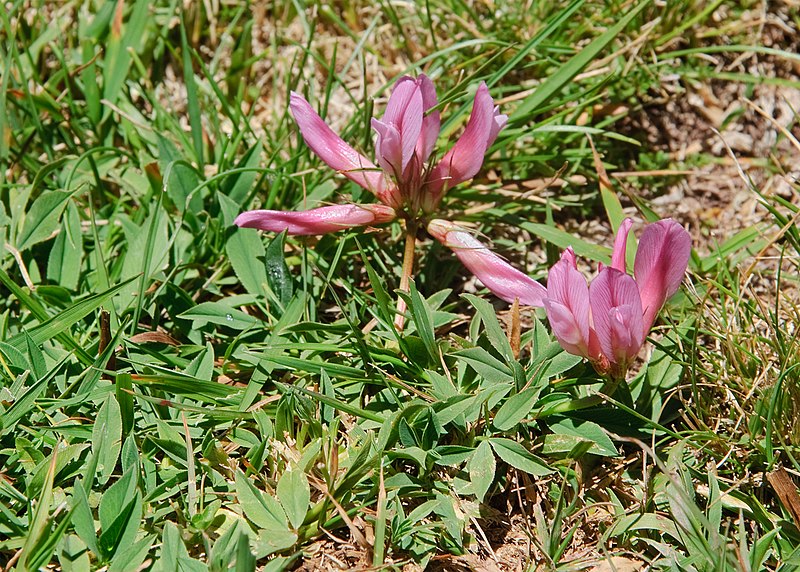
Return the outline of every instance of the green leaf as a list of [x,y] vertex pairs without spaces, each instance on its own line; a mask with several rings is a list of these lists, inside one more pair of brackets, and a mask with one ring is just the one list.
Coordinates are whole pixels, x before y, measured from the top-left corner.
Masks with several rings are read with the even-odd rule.
[[433,452],[436,464],[446,466],[459,466],[473,455],[475,449],[469,447],[453,445],[444,445],[436,448]]
[[461,394],[455,395],[434,405],[438,421],[440,425],[444,426],[454,421],[477,403],[486,399],[481,393],[475,395]]
[[594,445],[587,451],[594,454],[613,457],[618,456],[618,452],[615,447],[612,441],[599,425],[593,422],[585,420],[578,420],[569,418],[565,418],[557,422],[549,424],[549,428],[557,435],[565,435],[591,442]]
[[611,250],[608,248],[594,245],[579,238],[574,235],[548,225],[539,223],[523,222],[519,226],[552,244],[562,249],[572,247],[576,255],[589,258],[596,261],[606,264],[610,264],[611,256],[610,258]]
[[499,431],[508,431],[528,416],[540,394],[542,389],[541,386],[531,386],[514,395],[507,400],[497,412],[493,420],[493,424]]
[[378,275],[368,257],[359,243],[359,248],[364,266],[367,271],[369,281],[373,291],[383,323],[393,334],[398,335],[392,324],[394,312],[391,298],[385,288],[384,281]]
[[263,143],[260,138],[242,157],[236,167],[238,169],[247,169],[247,170],[228,177],[222,187],[223,191],[232,202],[241,207],[245,199],[257,176],[255,169],[262,163]]
[[520,64],[528,55],[532,51],[550,36],[561,28],[585,2],[585,0],[573,0],[572,2],[556,13],[541,27],[536,32],[527,42],[524,46],[517,51],[512,58],[507,61],[500,70],[494,74],[486,81],[490,88],[511,71],[517,69]]
[[52,379],[54,378],[64,364],[70,359],[70,355],[65,355],[61,362],[48,372],[48,374],[37,381],[31,386],[26,388],[22,385],[28,376],[27,371],[16,378],[15,385],[19,384],[21,394],[17,396],[13,404],[4,412],[0,414],[0,436],[9,434],[19,421],[33,410],[35,402],[47,388]]
[[452,353],[459,361],[462,361],[469,365],[490,384],[497,384],[510,382],[514,380],[513,374],[509,367],[501,362],[484,349],[480,347],[475,347]]
[[72,202],[68,202],[65,216],[62,222],[62,228],[55,240],[48,259],[47,272],[48,279],[70,290],[76,290],[80,276],[81,262],[83,255],[83,241],[79,215],[77,209]]
[[[56,465],[55,474],[57,475],[68,466],[78,460],[82,452],[89,447],[89,443],[78,443],[70,445],[59,444],[58,459]],[[47,463],[44,459],[35,469],[27,487],[26,492],[31,495],[35,495],[42,487],[46,478],[47,468]]]
[[17,369],[21,372],[32,368],[32,367],[28,359],[23,352],[19,349],[4,342],[0,342],[0,353],[5,360],[7,364]]
[[325,404],[330,406],[335,409],[341,411],[358,418],[362,418],[382,424],[387,420],[382,416],[368,410],[362,409],[326,395],[300,387],[295,387],[294,389]]
[[674,521],[664,516],[649,513],[641,514],[637,513],[623,517],[616,521],[606,533],[608,537],[612,537],[638,530],[653,531],[660,531],[669,535],[678,541],[682,541],[682,536],[676,526]]
[[57,469],[57,460],[59,449],[58,447],[54,447],[49,461],[44,472],[43,484],[40,495],[37,501],[35,509],[30,517],[30,521],[25,541],[22,547],[22,554],[24,555],[22,569],[27,571],[27,565],[31,559],[34,547],[38,544],[42,536],[46,531],[47,525],[50,518],[50,507],[53,500],[53,484]]
[[27,354],[32,370],[33,375],[35,379],[41,378],[46,372],[46,363],[42,352],[27,332],[25,332],[25,339],[27,347]]
[[580,356],[576,356],[565,351],[561,351],[551,358],[545,367],[540,379],[548,380],[561,374],[569,370],[584,359]]
[[308,511],[308,507],[310,502],[310,488],[308,480],[305,474],[301,470],[291,469],[284,472],[278,481],[276,490],[278,498],[293,528],[298,529],[302,525]]
[[[135,279],[135,277],[112,287],[104,292],[87,297],[43,323],[29,330],[28,334],[36,345],[40,345],[54,337],[66,332],[70,327],[100,307]],[[17,349],[22,350],[28,345],[24,334],[19,334],[6,341]]]
[[433,319],[433,313],[426,300],[421,296],[416,287],[415,283],[412,279],[409,284],[410,290],[409,295],[411,312],[418,333],[433,363],[437,363],[439,359],[439,351],[435,341]]
[[[614,233],[616,233],[625,216],[621,203],[618,196],[613,190],[608,188],[605,184],[600,184],[600,192],[602,201]],[[631,238],[629,235],[629,241]]]
[[184,374],[200,380],[209,381],[213,380],[214,368],[214,349],[212,344],[208,342],[204,350],[200,352],[184,370]]
[[65,191],[45,191],[35,200],[30,209],[26,214],[22,229],[16,239],[17,249],[22,252],[32,246],[49,238],[58,227],[60,216],[72,194]]
[[[262,557],[285,550],[294,546],[298,539],[297,534],[289,530],[279,530],[266,529],[260,530],[256,544],[258,557]],[[282,565],[277,570],[283,569]]]
[[265,293],[265,286],[268,282],[266,266],[258,261],[265,260],[266,250],[258,232],[253,229],[243,229],[233,226],[233,221],[239,212],[238,204],[223,194],[218,192],[217,196],[222,212],[224,226],[233,228],[225,245],[225,251],[237,277],[247,291],[254,296],[263,297]]
[[[102,556],[98,547],[94,522],[92,514],[83,484],[76,481],[73,491],[72,508],[72,523],[75,532],[94,554],[98,558]],[[90,475],[85,478],[91,478]]]
[[243,520],[237,519],[234,525],[225,529],[215,541],[209,555],[208,560],[210,568],[216,572],[226,571],[230,569],[230,563],[236,562],[234,572],[252,572],[256,571],[255,560],[250,550],[248,530]]
[[249,520],[262,529],[278,532],[289,532],[287,516],[279,502],[270,495],[259,491],[240,471],[235,474],[235,487],[239,504]]
[[148,19],[150,3],[148,0],[137,0],[127,24],[122,23],[122,4],[117,4],[118,11],[114,15],[111,25],[111,29],[108,36],[106,54],[104,65],[103,98],[112,104],[112,106],[105,106],[104,120],[110,116],[113,105],[117,102],[121,90],[129,73],[132,57],[130,51],[140,44],[145,36],[145,25]]
[[197,88],[192,66],[192,50],[187,39],[185,24],[183,18],[180,19],[180,30],[184,85],[186,89],[186,99],[193,144],[197,161],[201,168],[204,162],[203,145],[203,127]]
[[65,536],[58,552],[58,560],[63,572],[88,572],[91,570],[88,547],[77,535],[72,534]]
[[477,311],[484,325],[487,338],[494,348],[505,358],[508,363],[515,361],[512,349],[507,336],[498,320],[496,311],[490,303],[483,299],[470,294],[464,294],[463,297],[469,301]]
[[140,491],[136,491],[133,498],[121,508],[119,512],[110,524],[102,530],[98,541],[98,545],[101,551],[107,555],[115,555],[121,550],[125,550],[132,542],[136,536],[141,521],[142,507],[142,499]]
[[[131,433],[134,423],[134,410],[133,395],[129,392],[133,390],[132,383],[132,378],[130,374],[118,374],[116,377],[115,390],[117,403],[119,404],[123,436],[127,436]],[[125,468],[124,457],[123,458],[123,468]]]
[[130,545],[121,547],[115,554],[113,560],[108,568],[108,572],[127,572],[131,570],[139,570],[142,564],[150,551],[154,540],[154,536],[147,536]]
[[509,123],[516,124],[533,113],[541,106],[546,103],[596,58],[599,53],[650,3],[646,0],[629,10],[612,26],[585,47],[539,85],[535,91],[524,99],[514,112],[509,119]]
[[543,476],[553,472],[543,460],[534,455],[520,443],[509,439],[493,437],[489,440],[497,456],[509,465],[519,470],[535,476]]
[[182,318],[194,321],[197,327],[210,323],[221,325],[237,330],[244,330],[260,324],[260,320],[241,311],[227,306],[220,302],[204,302],[178,315]]
[[94,424],[92,434],[92,453],[98,456],[98,481],[102,486],[106,483],[114,471],[122,445],[122,419],[119,404],[113,394],[108,394],[103,404],[98,411]]
[[284,231],[273,238],[267,246],[265,256],[265,264],[267,281],[272,291],[277,295],[281,305],[285,307],[291,299],[293,294],[293,280],[285,260],[284,251],[284,243],[286,232]]
[[168,520],[165,524],[162,539],[161,552],[160,557],[157,563],[153,568],[153,572],[208,572],[208,566],[190,557],[181,536],[180,529],[173,523]]
[[134,497],[137,489],[137,474],[133,469],[126,473],[106,490],[100,501],[98,513],[102,530],[107,531],[123,510],[131,501]]
[[168,196],[178,210],[182,212],[188,207],[191,212],[197,212],[202,209],[203,204],[201,196],[195,190],[200,184],[200,177],[197,172],[170,140],[158,132],[157,138],[159,157],[159,167],[164,178],[164,185]]
[[496,465],[496,461],[489,441],[484,440],[478,446],[468,464],[468,471],[473,490],[480,502],[483,502],[486,495],[494,480]]

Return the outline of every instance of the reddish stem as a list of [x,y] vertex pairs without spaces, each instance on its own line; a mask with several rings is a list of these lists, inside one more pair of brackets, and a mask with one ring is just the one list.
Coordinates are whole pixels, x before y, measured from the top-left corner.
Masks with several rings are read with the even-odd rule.
[[[412,222],[408,221],[406,225],[406,236],[403,261],[401,278],[399,288],[401,292],[408,292],[410,280],[413,273],[416,241],[416,224]],[[403,331],[405,320],[405,312],[407,308],[405,300],[401,297],[398,297],[397,308],[394,324],[398,332]]]

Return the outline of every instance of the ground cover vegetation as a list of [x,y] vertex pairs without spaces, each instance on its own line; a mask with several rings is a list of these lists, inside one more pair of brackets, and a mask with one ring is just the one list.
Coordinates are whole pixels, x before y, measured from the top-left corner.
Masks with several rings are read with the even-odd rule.
[[[580,570],[800,570],[798,298],[800,131],[800,16],[797,3],[712,1],[426,2],[31,1],[5,1],[0,14],[0,563],[3,570]],[[436,85],[441,123],[430,164],[445,154],[464,130],[478,90],[486,88],[505,119],[473,180],[447,189],[435,217],[465,226],[503,261],[543,284],[560,258],[589,278],[601,265],[626,268],[612,250],[614,233],[632,219],[626,267],[634,268],[635,244],[649,224],[670,217],[689,231],[693,248],[686,277],[644,340],[629,343],[611,384],[586,360],[563,350],[542,309],[500,301],[422,226],[409,238],[402,220],[318,236],[290,236],[234,226],[237,216],[248,210],[300,211],[325,205],[378,204],[367,190],[326,166],[304,141],[289,108],[294,91],[359,153],[376,158],[372,117],[381,118],[396,80],[426,74]],[[416,253],[412,267],[403,263],[409,242]]]

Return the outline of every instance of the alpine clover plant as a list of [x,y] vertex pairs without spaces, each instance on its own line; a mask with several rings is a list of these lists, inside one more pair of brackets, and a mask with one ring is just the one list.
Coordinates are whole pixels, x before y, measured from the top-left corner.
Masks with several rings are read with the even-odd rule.
[[[290,108],[306,144],[329,166],[373,194],[380,203],[326,206],[298,212],[269,210],[252,210],[240,214],[235,221],[237,226],[298,235],[318,235],[354,227],[385,223],[398,218],[404,222],[406,239],[400,284],[401,291],[408,291],[413,269],[417,230],[425,226],[432,236],[454,251],[465,266],[496,295],[510,303],[517,297],[524,304],[541,306],[546,292],[543,286],[511,266],[470,233],[451,222],[432,218],[448,189],[473,178],[481,168],[485,154],[507,121],[507,116],[499,113],[484,82],[478,87],[466,128],[455,144],[438,162],[431,159],[440,131],[440,116],[436,91],[430,79],[423,74],[416,78],[405,76],[395,84],[382,119],[371,119],[375,137],[376,165],[345,142],[332,130],[301,95],[291,92]],[[405,302],[399,299],[395,324],[400,330],[404,323]]]

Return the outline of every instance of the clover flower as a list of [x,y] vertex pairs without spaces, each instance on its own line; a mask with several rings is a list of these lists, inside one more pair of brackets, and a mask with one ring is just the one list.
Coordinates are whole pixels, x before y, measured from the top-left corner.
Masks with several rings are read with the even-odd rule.
[[686,271],[691,249],[691,240],[688,233],[674,220],[665,219],[647,226],[641,236],[635,258],[633,278],[627,274],[625,258],[627,237],[632,223],[627,218],[620,226],[615,240],[611,266],[601,267],[597,276],[588,287],[586,280],[577,269],[576,258],[571,247],[564,251],[559,261],[549,271],[546,293],[543,302],[553,332],[561,346],[568,352],[589,359],[598,372],[619,379],[623,377],[639,351],[662,306],[678,289]]
[[[440,130],[440,117],[436,92],[431,80],[423,74],[416,78],[405,76],[395,84],[382,119],[371,119],[375,135],[376,165],[345,142],[324,121],[301,95],[291,92],[290,108],[306,143],[323,162],[374,195],[380,204],[354,204],[326,206],[298,212],[269,210],[255,210],[242,213],[234,220],[237,226],[298,235],[317,235],[355,227],[385,223],[399,217],[405,221],[406,241],[400,289],[407,292],[413,268],[416,234],[419,226],[427,226],[431,235],[453,250],[469,269],[492,291],[505,300],[513,301],[515,290],[508,288],[508,276],[513,276],[532,292],[519,298],[524,303],[540,305],[545,292],[544,287],[514,269],[475,238],[448,221],[430,220],[448,189],[474,177],[481,168],[485,154],[507,121],[507,116],[499,113],[485,83],[481,83],[475,95],[471,114],[464,131],[455,144],[438,162],[430,162]],[[400,299],[396,325],[402,329],[405,305]]]

